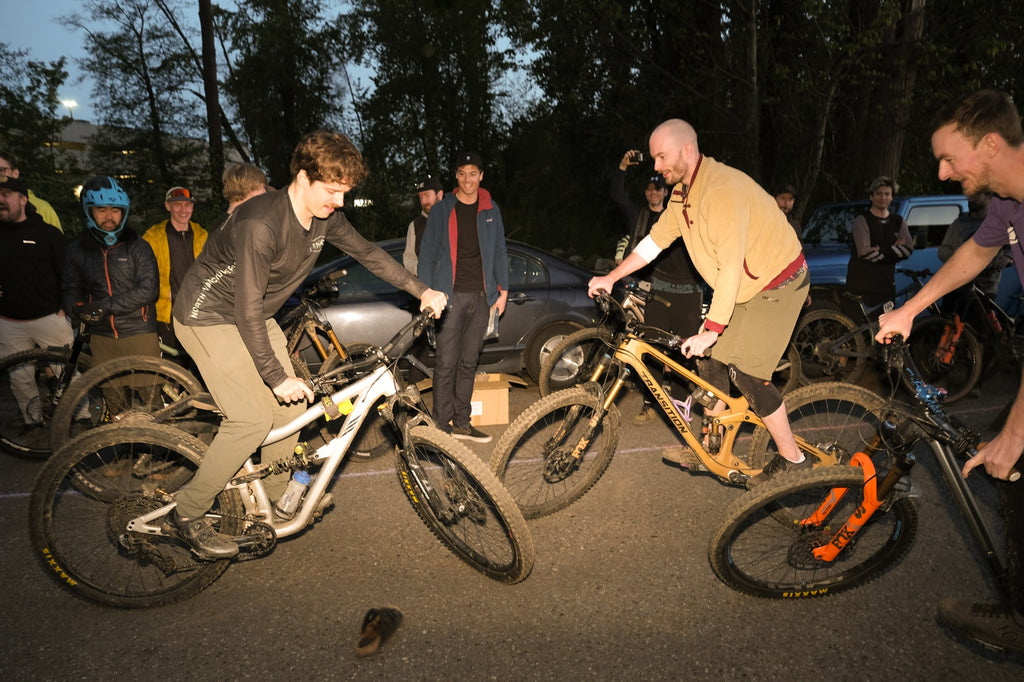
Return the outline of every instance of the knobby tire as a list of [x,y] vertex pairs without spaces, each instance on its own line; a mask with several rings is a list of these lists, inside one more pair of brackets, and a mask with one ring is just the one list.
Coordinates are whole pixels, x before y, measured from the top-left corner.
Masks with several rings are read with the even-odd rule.
[[[931,316],[915,323],[911,334],[908,338],[911,356],[923,380],[927,383],[946,390],[947,395],[943,403],[950,404],[968,395],[980,382],[983,369],[983,351],[976,335],[969,326],[965,326],[952,357],[946,358],[939,350],[943,336],[952,332],[955,321],[943,316]],[[901,373],[903,382],[911,393],[915,391],[908,377]]]
[[[170,425],[141,426],[109,425],[90,430],[64,444],[44,465],[34,485],[29,504],[30,540],[46,571],[64,587],[80,597],[104,605],[125,608],[147,608],[173,603],[192,597],[214,582],[228,567],[230,560],[204,561],[196,559],[187,547],[170,538],[128,531],[126,525],[131,519],[164,506],[172,493],[184,486],[192,477],[207,447],[200,441]],[[218,526],[221,533],[236,535],[242,533],[244,509],[237,491],[221,492],[213,513],[221,513]],[[93,495],[87,483],[102,480],[102,495]]]
[[[71,352],[71,347],[61,349],[51,349],[35,348],[11,354],[0,360],[0,448],[16,456],[34,459],[45,459],[51,455],[50,430],[61,397],[58,393],[59,379],[49,379],[41,365],[53,367],[55,377],[62,376],[64,372],[76,369],[67,365]],[[14,367],[34,365],[35,382],[38,392],[38,407],[43,420],[42,427],[26,427],[11,386],[9,373]],[[92,363],[92,358],[84,353],[79,355],[77,366],[80,371],[87,371]],[[75,377],[71,383],[77,382],[80,377]],[[64,394],[71,390],[69,385]]]
[[[897,563],[911,547],[917,530],[917,510],[911,499],[901,496],[889,507],[883,506],[872,516],[835,560],[828,562],[815,558],[811,550],[828,542],[863,501],[863,471],[857,467],[833,466],[783,474],[740,497],[728,510],[724,522],[711,538],[708,553],[712,569],[721,580],[735,590],[760,597],[791,599],[827,596],[869,582]],[[834,489],[844,487],[849,490],[821,525],[815,526],[801,524]]]
[[450,435],[428,426],[419,426],[410,430],[410,441],[397,457],[397,473],[405,495],[417,513],[434,535],[457,556],[482,574],[499,582],[513,584],[524,580],[533,568],[535,552],[530,532],[514,500],[476,455]]
[[[189,399],[205,390],[201,382],[189,371],[175,362],[160,357],[128,356],[111,360],[97,365],[76,379],[62,398],[53,416],[50,431],[50,447],[54,451],[75,436],[101,425],[140,417],[144,418],[173,404]],[[165,422],[193,435],[209,438],[216,429],[216,420],[211,416],[189,407]],[[88,419],[78,419],[79,406],[84,403],[88,405]],[[117,405],[107,401],[116,394]]]
[[581,440],[590,420],[602,407],[601,399],[581,385],[555,392],[529,407],[508,427],[495,446],[490,463],[491,468],[518,504],[525,518],[537,518],[566,508],[592,488],[608,468],[617,446],[620,424],[620,414],[617,406],[612,405],[597,427],[582,457],[575,463],[569,454]]

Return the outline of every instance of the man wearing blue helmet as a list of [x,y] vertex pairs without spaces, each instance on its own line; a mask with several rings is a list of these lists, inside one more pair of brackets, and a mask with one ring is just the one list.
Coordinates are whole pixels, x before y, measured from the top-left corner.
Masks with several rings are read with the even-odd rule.
[[84,183],[80,196],[87,229],[68,247],[62,285],[62,301],[66,313],[85,322],[91,334],[90,343],[92,355],[97,363],[128,355],[159,356],[155,309],[159,288],[157,263],[152,248],[131,229],[125,229],[129,206],[128,196],[116,180],[106,176],[96,176]]

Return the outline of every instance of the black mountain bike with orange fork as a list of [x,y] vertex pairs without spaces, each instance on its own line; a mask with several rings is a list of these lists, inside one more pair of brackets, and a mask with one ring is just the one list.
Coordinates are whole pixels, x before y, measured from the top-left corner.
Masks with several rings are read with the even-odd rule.
[[[926,444],[997,583],[1005,590],[1007,568],[997,549],[976,500],[960,473],[959,459],[970,458],[983,445],[980,436],[947,413],[941,402],[945,392],[923,382],[914,366],[908,345],[900,341],[889,345],[885,362],[914,387],[913,406],[887,402],[878,431],[852,459],[852,466],[825,467],[782,475],[740,498],[729,511],[721,527],[712,535],[708,554],[714,572],[727,584],[738,591],[762,597],[795,598],[824,596],[868,582],[896,564],[909,551],[917,532],[918,515],[908,475],[916,461],[914,450],[918,443]],[[1019,480],[1019,472],[1013,471],[1010,480]]]

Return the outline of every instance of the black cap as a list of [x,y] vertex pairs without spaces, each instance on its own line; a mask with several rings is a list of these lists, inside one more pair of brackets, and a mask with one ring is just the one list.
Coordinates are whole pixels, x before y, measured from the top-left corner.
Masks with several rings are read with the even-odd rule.
[[662,174],[657,174],[650,177],[647,184],[655,184],[658,189],[667,189],[668,186]]
[[28,188],[27,184],[23,179],[0,175],[0,189],[7,189],[21,194],[28,197]]
[[796,188],[791,184],[783,184],[776,186],[773,196],[776,197],[782,194],[791,194],[795,198],[797,195]]
[[467,165],[476,165],[482,172],[483,168],[483,164],[482,159],[478,153],[470,151],[466,151],[458,154],[455,160],[454,167],[457,169]]
[[444,191],[440,180],[431,175],[427,175],[416,183],[414,187],[414,192],[417,193],[425,191],[431,191],[439,192]]

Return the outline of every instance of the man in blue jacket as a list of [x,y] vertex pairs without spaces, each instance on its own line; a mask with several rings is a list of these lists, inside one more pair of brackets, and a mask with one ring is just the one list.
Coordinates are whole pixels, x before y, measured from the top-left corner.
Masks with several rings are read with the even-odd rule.
[[433,381],[433,415],[440,428],[459,438],[485,443],[492,437],[471,426],[471,399],[478,360],[491,311],[500,316],[504,312],[508,294],[508,268],[504,229],[500,212],[487,190],[479,187],[483,176],[483,162],[476,152],[462,152],[455,160],[457,187],[453,193],[447,194],[430,211],[419,256],[418,275],[428,286],[448,295],[448,308],[437,337],[437,350]]

